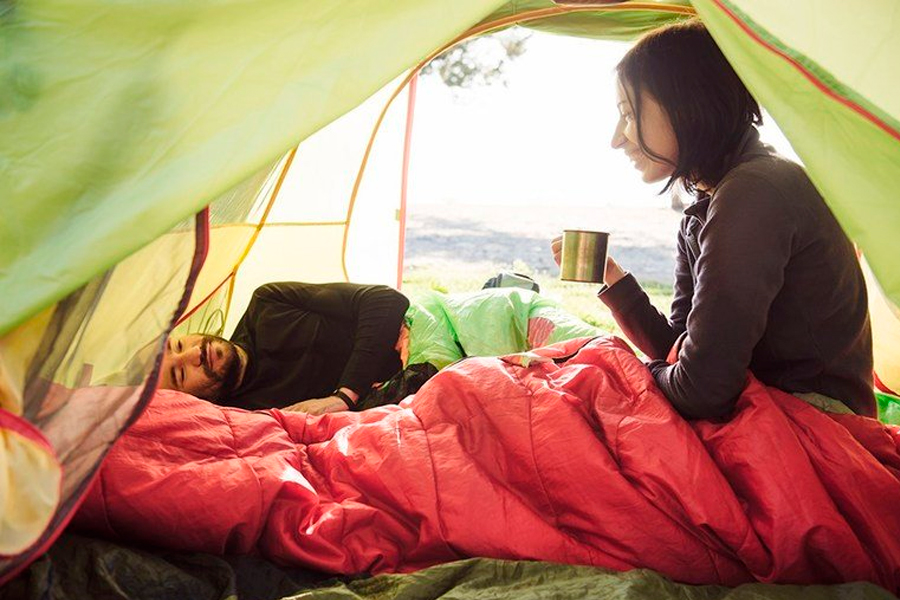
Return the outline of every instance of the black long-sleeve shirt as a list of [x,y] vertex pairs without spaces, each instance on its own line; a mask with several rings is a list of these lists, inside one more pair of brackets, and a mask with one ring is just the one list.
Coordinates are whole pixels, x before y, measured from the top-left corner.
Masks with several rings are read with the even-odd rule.
[[337,387],[347,387],[363,398],[374,383],[389,379],[403,368],[395,347],[403,318],[409,305],[408,298],[388,286],[343,283],[315,284],[282,282],[264,285],[256,290],[231,339],[248,353],[249,361],[243,380],[233,395],[219,400],[221,404],[251,409],[287,406],[303,400],[329,396]]
[[[872,389],[872,344],[865,285],[854,248],[802,169],[761,144],[753,129],[733,167],[712,194],[686,209],[678,237],[674,298],[669,320],[655,309],[634,278],[629,275],[599,294],[626,335],[653,360],[649,365],[658,385],[681,414],[690,419],[728,415],[746,384],[747,369],[763,382],[788,392],[817,392],[841,401],[858,414],[873,416],[876,411]],[[678,338],[682,338],[676,364],[668,365],[664,359]]]

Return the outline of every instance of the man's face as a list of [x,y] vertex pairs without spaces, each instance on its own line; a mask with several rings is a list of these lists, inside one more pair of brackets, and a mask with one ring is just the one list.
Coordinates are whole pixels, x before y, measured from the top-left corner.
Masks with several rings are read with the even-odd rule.
[[158,388],[171,389],[186,392],[200,398],[210,399],[212,395],[223,379],[232,362],[238,360],[236,349],[231,342],[214,336],[194,334],[168,340],[163,358]]

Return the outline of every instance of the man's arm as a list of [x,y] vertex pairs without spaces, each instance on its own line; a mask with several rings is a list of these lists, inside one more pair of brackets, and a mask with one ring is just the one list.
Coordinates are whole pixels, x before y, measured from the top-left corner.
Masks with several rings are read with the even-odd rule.
[[384,360],[393,353],[409,301],[403,294],[387,286],[344,283],[312,284],[293,282],[280,282],[265,285],[257,290],[255,294],[262,299],[286,303],[298,309],[315,313],[334,319],[355,323],[353,349],[338,382],[338,388],[343,390],[353,400],[366,393],[376,379],[377,373]]
[[649,365],[657,383],[676,409],[686,418],[708,418],[728,415],[746,384],[746,374],[755,347],[765,332],[771,305],[783,285],[786,265],[792,254],[795,237],[795,226],[777,190],[763,180],[744,181],[738,186],[725,184],[710,206],[708,220],[700,235],[701,252],[698,263],[698,279],[692,309],[687,321],[687,332],[674,365],[668,365],[663,361],[655,361]]

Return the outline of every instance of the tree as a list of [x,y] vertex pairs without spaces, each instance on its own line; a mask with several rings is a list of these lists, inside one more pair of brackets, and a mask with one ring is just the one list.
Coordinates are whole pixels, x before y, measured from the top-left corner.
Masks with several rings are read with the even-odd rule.
[[486,85],[499,81],[505,84],[504,69],[507,64],[523,54],[526,49],[526,42],[531,34],[515,28],[511,28],[498,33],[478,37],[468,40],[449,49],[428,63],[421,71],[421,75],[438,75],[448,87],[465,88]]

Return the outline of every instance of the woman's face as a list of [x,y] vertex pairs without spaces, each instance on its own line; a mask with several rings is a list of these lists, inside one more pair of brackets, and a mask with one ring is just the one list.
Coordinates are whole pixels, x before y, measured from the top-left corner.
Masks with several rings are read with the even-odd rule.
[[636,169],[641,172],[643,181],[649,183],[658,182],[668,177],[673,173],[678,155],[677,140],[667,113],[654,97],[645,91],[641,99],[641,130],[645,147],[658,156],[665,158],[668,162],[661,161],[643,151],[639,142],[637,124],[634,111],[623,84],[620,80],[617,84],[617,106],[620,116],[611,143],[613,148],[622,150],[632,161]]

